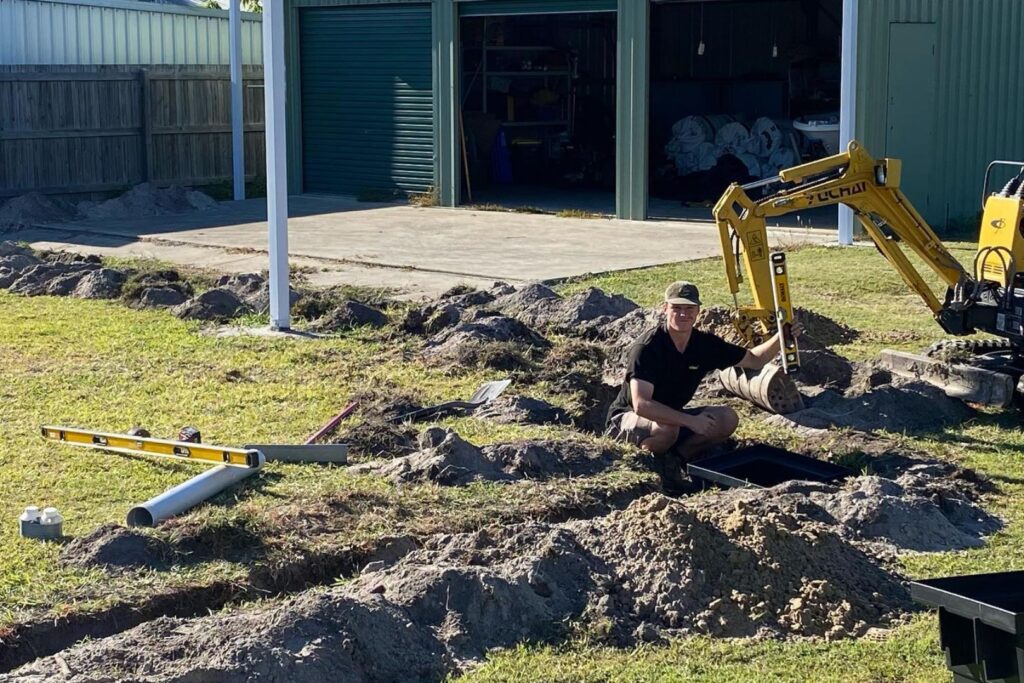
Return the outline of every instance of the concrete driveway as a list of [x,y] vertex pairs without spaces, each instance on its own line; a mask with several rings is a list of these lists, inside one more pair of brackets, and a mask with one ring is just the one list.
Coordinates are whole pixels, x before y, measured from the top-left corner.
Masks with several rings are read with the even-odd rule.
[[[314,285],[346,284],[394,288],[407,297],[432,296],[458,283],[488,285],[497,279],[511,282],[554,281],[577,275],[631,269],[720,255],[719,237],[712,222],[657,221],[637,222],[598,218],[560,218],[556,216],[357,202],[348,198],[303,195],[290,198],[289,243],[290,260]],[[44,224],[13,235],[40,248],[58,248],[88,253],[152,258],[228,272],[256,272],[267,268],[267,229],[264,199],[223,203],[212,210],[187,214],[115,220],[108,219]],[[806,228],[775,228],[768,230],[773,246],[803,243],[835,243],[835,231]]]

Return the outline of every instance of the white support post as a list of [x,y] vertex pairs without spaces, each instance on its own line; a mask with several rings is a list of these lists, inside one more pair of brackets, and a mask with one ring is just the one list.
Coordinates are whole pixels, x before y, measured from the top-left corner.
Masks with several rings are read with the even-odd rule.
[[[856,80],[858,5],[860,0],[843,0],[841,38],[841,83],[840,106],[840,148],[844,149],[855,136],[856,96]],[[838,242],[842,245],[849,245],[853,243],[854,214],[850,208],[839,204],[838,211]]]
[[232,159],[234,199],[238,201],[245,199],[244,144],[243,95],[241,23],[241,0],[229,0],[229,37],[231,96]]
[[267,202],[270,292],[270,327],[276,330],[290,330],[289,294],[288,229],[285,98],[284,0],[264,0],[263,29]]

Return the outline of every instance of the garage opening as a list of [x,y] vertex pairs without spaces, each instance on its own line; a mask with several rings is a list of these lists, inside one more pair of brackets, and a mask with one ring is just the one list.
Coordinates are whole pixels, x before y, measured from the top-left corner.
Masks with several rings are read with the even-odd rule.
[[[731,182],[749,182],[777,174],[780,169],[832,154],[838,150],[842,11],[842,0],[679,0],[654,3],[651,17],[649,175],[651,217],[708,219],[710,208]],[[826,207],[787,218],[790,224],[835,228],[837,209]]]
[[[614,213],[615,153],[616,18],[614,11],[464,16],[460,19],[461,73],[459,134],[462,152],[462,204],[549,212],[570,211],[606,214]],[[489,3],[465,3],[469,11],[484,11]]]

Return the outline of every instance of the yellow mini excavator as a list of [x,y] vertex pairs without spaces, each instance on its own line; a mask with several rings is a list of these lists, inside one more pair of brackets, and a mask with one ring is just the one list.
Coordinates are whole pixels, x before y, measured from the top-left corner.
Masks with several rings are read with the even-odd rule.
[[[853,140],[845,152],[781,171],[778,176],[744,185],[731,184],[714,208],[714,218],[719,229],[729,287],[737,304],[732,321],[750,346],[779,330],[783,335],[782,364],[755,375],[734,368],[721,374],[726,389],[771,411],[785,413],[801,408],[801,399],[790,376],[799,369],[799,350],[789,328],[794,316],[784,253],[768,251],[766,219],[815,207],[842,204],[851,208],[862,228],[908,286],[922,298],[944,331],[957,337],[983,331],[1000,339],[960,342],[961,360],[952,364],[924,355],[883,351],[881,361],[895,373],[925,380],[968,402],[1009,406],[1024,384],[1024,274],[1017,271],[1024,263],[1024,162],[992,161],[985,175],[979,247],[970,273],[954,258],[900,190],[900,160],[887,158],[875,159]],[[944,299],[940,301],[901,249],[908,246],[947,285]],[[990,193],[988,186],[994,166],[1013,166],[1017,174],[998,191]],[[740,306],[736,297],[744,271],[753,293],[753,306]]]

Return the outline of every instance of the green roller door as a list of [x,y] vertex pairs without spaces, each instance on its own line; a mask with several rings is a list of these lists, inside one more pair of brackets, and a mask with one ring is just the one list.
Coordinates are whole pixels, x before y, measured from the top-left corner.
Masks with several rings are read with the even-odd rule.
[[467,0],[459,3],[459,12],[461,16],[482,16],[559,13],[579,13],[613,11],[617,10],[617,0]]
[[431,14],[430,4],[351,7],[308,8],[300,11],[301,106],[303,187],[305,191],[370,196],[385,193],[425,192],[434,182],[434,144],[432,87]]

